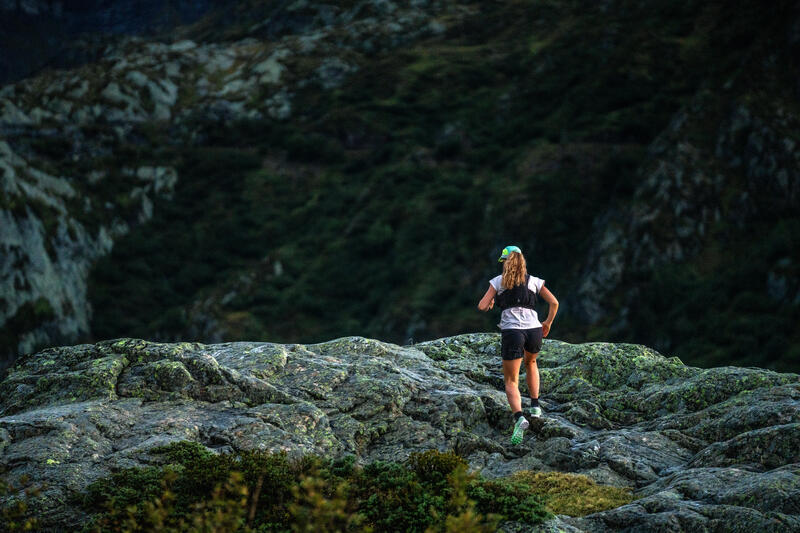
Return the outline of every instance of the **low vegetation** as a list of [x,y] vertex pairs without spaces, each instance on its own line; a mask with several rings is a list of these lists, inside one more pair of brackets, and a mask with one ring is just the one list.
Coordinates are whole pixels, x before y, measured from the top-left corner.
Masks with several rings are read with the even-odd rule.
[[[251,532],[284,531],[390,531],[463,532],[494,531],[503,520],[536,525],[558,513],[579,515],[619,506],[632,500],[629,490],[595,485],[583,476],[524,472],[508,478],[489,480],[467,470],[467,462],[455,453],[432,450],[412,454],[406,463],[377,461],[358,467],[354,455],[332,460],[310,455],[292,460],[286,454],[255,451],[215,454],[196,442],[180,441],[150,451],[160,458],[156,465],[122,470],[92,483],[75,503],[94,513],[82,532],[131,531],[240,531]],[[588,498],[584,504],[574,501],[582,497]]]
[[586,476],[580,475],[555,472],[539,472],[523,471],[512,475],[511,479],[520,482],[527,486],[534,492],[545,498],[547,510],[554,514],[560,514],[572,516],[582,516],[621,506],[631,502],[632,497],[630,488],[599,485]]

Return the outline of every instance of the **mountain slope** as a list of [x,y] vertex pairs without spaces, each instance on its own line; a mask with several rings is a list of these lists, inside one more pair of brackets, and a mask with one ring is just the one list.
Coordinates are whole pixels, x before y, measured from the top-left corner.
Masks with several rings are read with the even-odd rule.
[[[86,295],[93,311],[88,329],[73,329],[73,339],[89,340],[127,335],[158,339],[313,341],[352,333],[401,342],[494,327],[497,318],[474,312],[502,245],[515,241],[526,253],[532,270],[563,302],[556,328],[568,339],[612,338],[647,342],[699,364],[732,360],[795,369],[797,301],[796,273],[797,89],[798,15],[790,1],[765,10],[755,3],[592,2],[416,3],[360,2],[341,4],[251,2],[176,31],[171,45],[132,38],[112,48],[102,62],[71,73],[50,73],[3,89],[5,134],[10,147],[79,182],[93,171],[106,171],[118,199],[140,167],[172,169],[176,178],[171,195],[146,194],[154,209],[145,224],[130,214],[132,228],[91,271]],[[78,151],[62,125],[75,120],[94,151]],[[9,353],[30,350],[7,333]],[[755,251],[748,243],[753,233],[768,235]],[[758,323],[758,335],[741,339],[751,323]],[[55,129],[42,139],[39,133],[45,123]],[[81,191],[92,203],[97,193],[84,187]]]

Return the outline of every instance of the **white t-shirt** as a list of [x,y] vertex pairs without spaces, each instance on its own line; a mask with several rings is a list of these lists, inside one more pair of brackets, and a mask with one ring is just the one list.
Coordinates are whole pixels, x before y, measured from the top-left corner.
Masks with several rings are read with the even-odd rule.
[[[538,314],[535,310],[522,307],[511,307],[502,311],[501,315],[501,319],[497,326],[501,329],[524,329],[537,328],[542,326],[538,318]],[[546,280],[531,275],[528,282],[528,288],[532,290],[538,295]],[[502,282],[502,275],[498,275],[488,282],[494,287],[498,294],[506,290],[501,288]]]

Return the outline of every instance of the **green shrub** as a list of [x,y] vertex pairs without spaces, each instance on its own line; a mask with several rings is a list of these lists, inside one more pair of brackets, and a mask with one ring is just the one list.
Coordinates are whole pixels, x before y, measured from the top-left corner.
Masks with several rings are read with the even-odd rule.
[[534,494],[528,485],[520,482],[505,480],[476,480],[467,487],[467,494],[469,498],[475,500],[477,510],[484,513],[495,512],[501,515],[506,519],[534,524],[542,522],[551,516],[545,507],[545,500],[540,496]]
[[293,531],[313,533],[321,533],[358,530],[366,532],[374,530],[366,522],[366,518],[363,514],[355,512],[353,503],[348,503],[349,485],[348,481],[339,481],[332,484],[327,480],[308,476],[292,487],[293,502],[289,506],[289,512]]
[[429,450],[424,452],[412,453],[409,458],[409,464],[411,469],[415,472],[419,479],[428,482],[437,482],[443,480],[457,468],[461,467],[466,469],[467,463],[465,460],[452,451],[446,452],[440,452],[436,450]]
[[[236,531],[255,532],[278,531],[409,531],[445,532],[492,531],[501,519],[511,519],[535,524],[549,516],[538,499],[529,494],[529,488],[521,483],[483,481],[478,475],[467,473],[467,462],[453,453],[433,450],[413,454],[407,463],[376,461],[363,467],[358,467],[354,456],[330,459],[310,455],[290,460],[286,453],[251,451],[217,455],[192,442],[176,442],[150,450],[165,465],[124,470],[90,484],[79,503],[90,513],[100,509],[85,526],[84,531]],[[511,502],[512,497],[526,509],[517,509]]]
[[404,465],[379,461],[367,466],[359,480],[358,486],[360,490],[359,497],[362,501],[361,510],[378,529],[384,531],[398,531],[405,528],[410,531],[423,531],[433,520],[431,511],[442,512],[445,501],[443,494],[426,490],[415,474]]
[[111,512],[126,509],[132,506],[135,507],[160,496],[162,492],[162,480],[165,474],[165,469],[149,466],[141,468],[127,468],[112,474],[108,477],[97,480],[88,486],[81,502],[88,509],[99,507],[107,509]]

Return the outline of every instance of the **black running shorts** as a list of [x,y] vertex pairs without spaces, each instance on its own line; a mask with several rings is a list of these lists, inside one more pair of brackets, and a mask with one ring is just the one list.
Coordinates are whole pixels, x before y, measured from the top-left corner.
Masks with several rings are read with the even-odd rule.
[[523,349],[528,352],[533,353],[537,353],[541,350],[543,335],[541,327],[528,329],[507,329],[501,330],[501,356],[503,360],[515,360],[523,357]]

